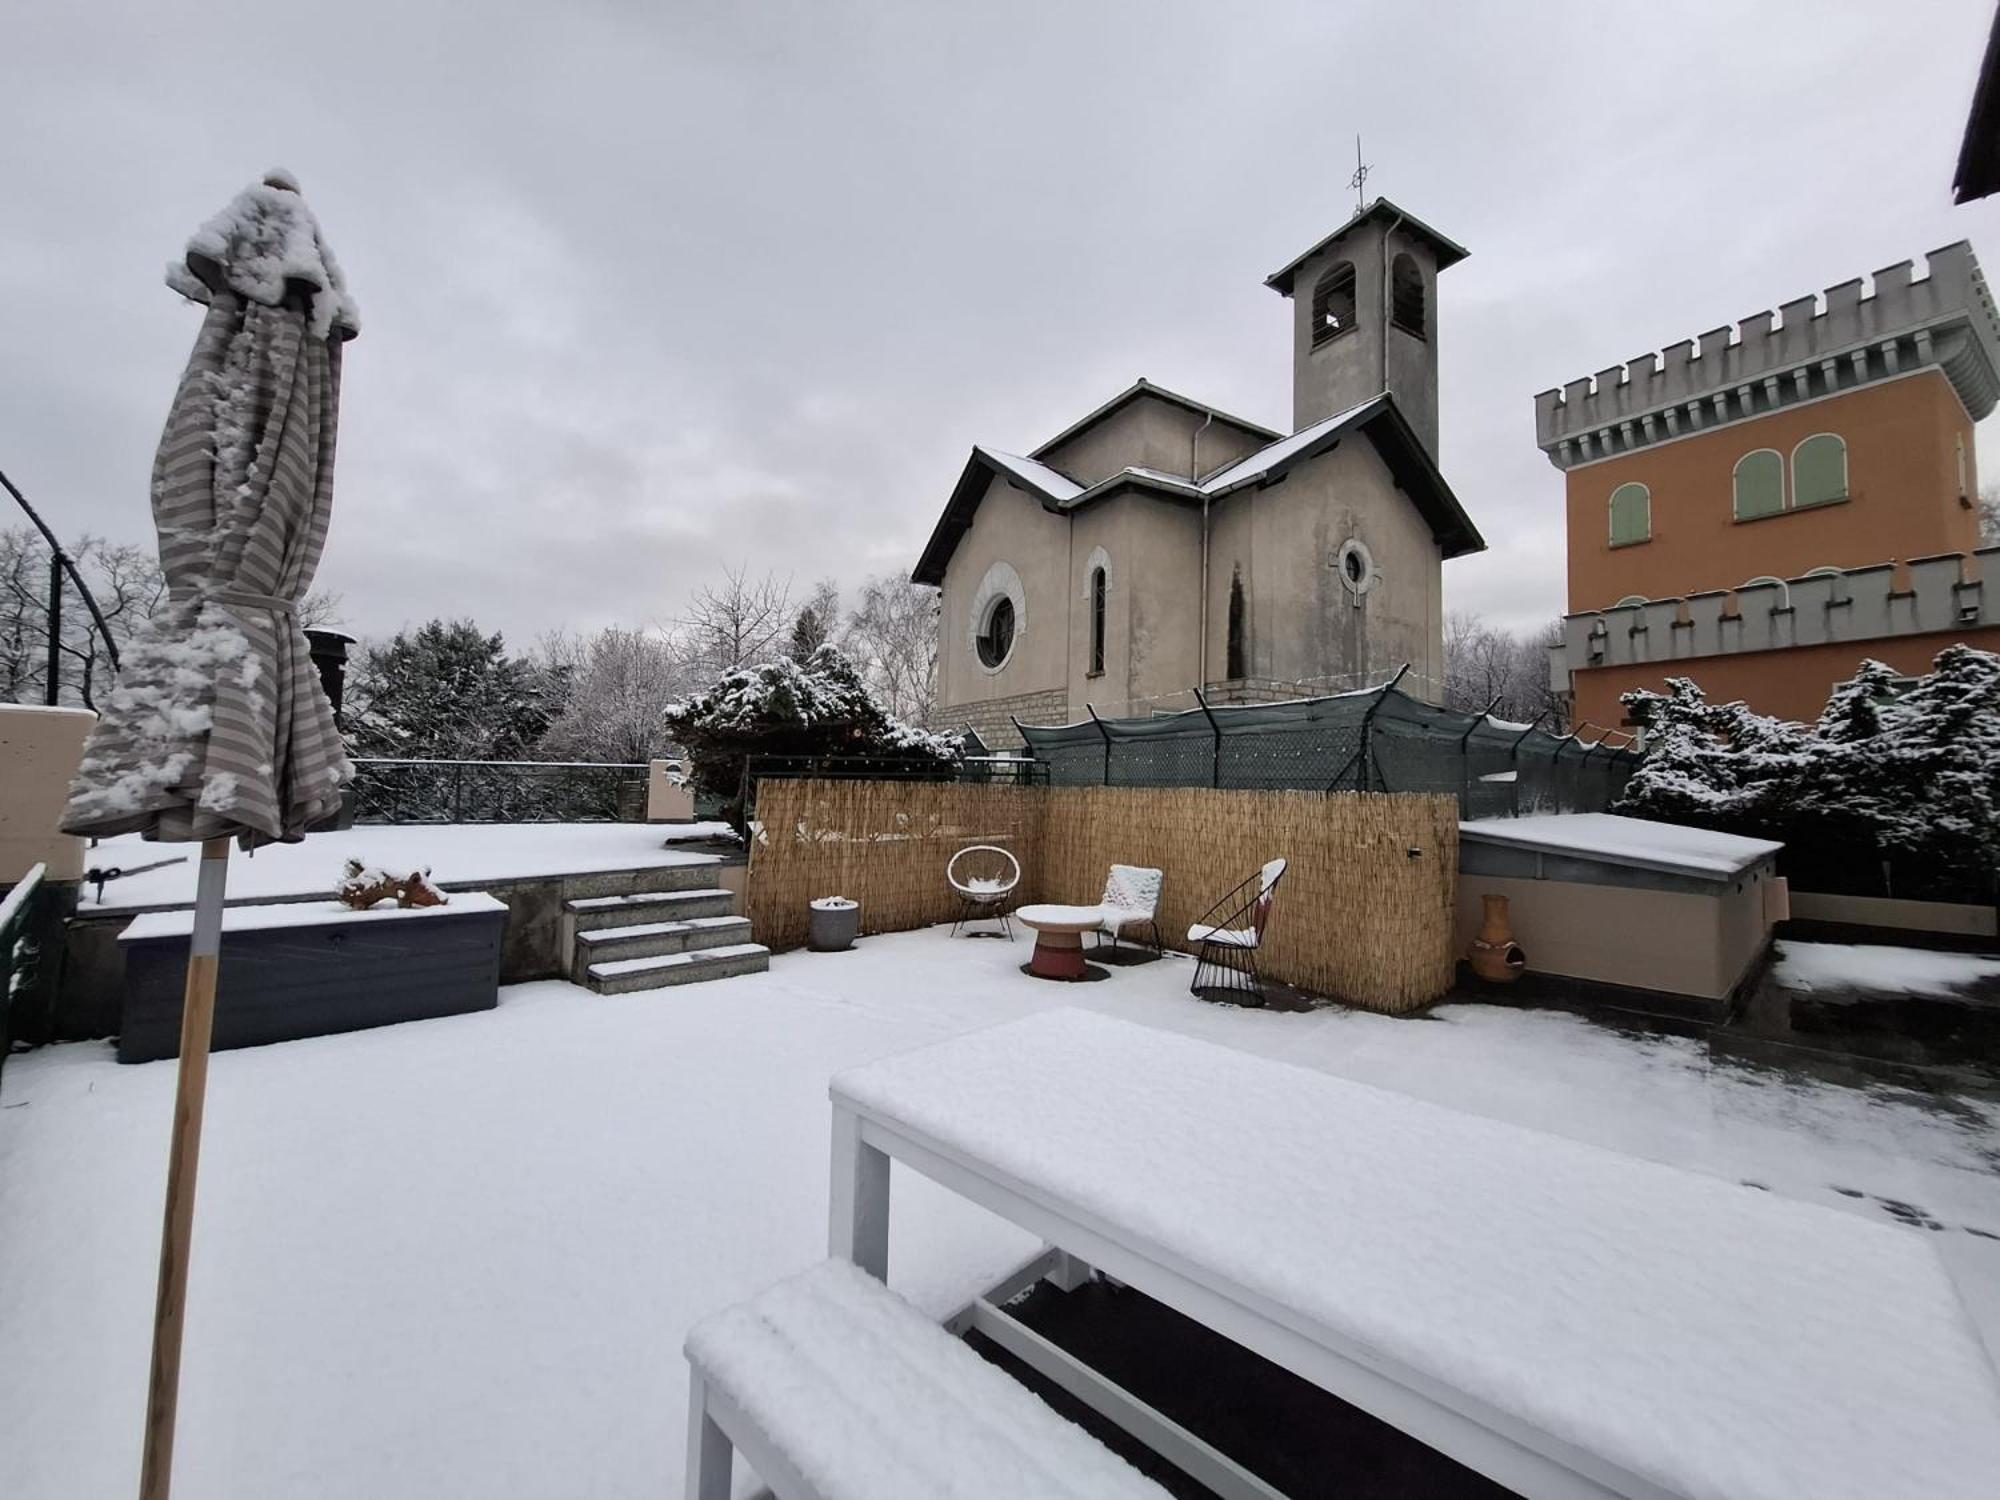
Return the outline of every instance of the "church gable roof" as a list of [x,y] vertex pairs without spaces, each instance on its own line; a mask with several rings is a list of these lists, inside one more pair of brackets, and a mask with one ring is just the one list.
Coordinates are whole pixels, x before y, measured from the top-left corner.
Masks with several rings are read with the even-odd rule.
[[1034,449],[1029,457],[1042,460],[1067,443],[1096,427],[1137,400],[1147,397],[1233,427],[1248,435],[1269,441],[1280,437],[1279,433],[1158,385],[1142,377],[1132,385]]
[[1291,468],[1329,450],[1352,433],[1368,436],[1396,483],[1428,523],[1445,559],[1485,550],[1486,543],[1389,392],[1382,392],[1368,401],[1305,428],[1208,477],[1200,487],[1211,500],[1278,480]]
[[1172,503],[1200,503],[1275,482],[1295,466],[1328,451],[1349,435],[1362,434],[1372,442],[1395,482],[1428,523],[1445,559],[1485,550],[1485,542],[1388,392],[1276,441],[1195,484],[1176,476],[1130,466],[1086,488],[1039,461],[976,445],[911,575],[919,583],[942,587],[949,558],[969,527],[993,476],[1001,477],[1040,501],[1045,510],[1061,513],[1079,509],[1126,489],[1140,489]]

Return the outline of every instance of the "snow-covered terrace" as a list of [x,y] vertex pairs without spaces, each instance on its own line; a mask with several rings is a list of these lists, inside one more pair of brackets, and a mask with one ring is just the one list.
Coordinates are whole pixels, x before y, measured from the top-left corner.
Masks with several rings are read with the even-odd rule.
[[[429,867],[436,882],[447,887],[650,868],[714,858],[687,848],[731,833],[722,822],[666,825],[598,822],[427,825],[362,825],[343,831],[316,834],[300,843],[268,846],[231,861],[228,892],[231,903],[289,901],[328,896],[348,858],[399,873]],[[86,861],[91,868],[158,866],[106,883],[101,904],[92,893],[82,898],[83,913],[143,910],[193,904],[197,869],[195,847],[148,843],[135,834],[104,840],[91,847]]]
[[[767,974],[677,991],[602,998],[558,982],[506,988],[497,1011],[217,1055],[212,1064],[177,1461],[177,1489],[207,1497],[651,1497],[676,1494],[682,1461],[685,1333],[691,1323],[824,1253],[830,1074],[849,1065],[1058,1005],[1089,1008],[1897,1225],[1916,1207],[1936,1225],[1929,1242],[1994,1252],[2000,1229],[2000,1106],[1837,1087],[1717,1064],[1696,1041],[1626,1036],[1565,1014],[1451,1005],[1420,1021],[1334,1009],[1286,1015],[1208,1006],[1188,997],[1185,960],[1117,970],[1108,982],[1071,988],[1023,977],[1024,945],[951,938],[935,930],[871,939],[844,955],[782,954]],[[107,1044],[72,1044],[14,1057],[0,1092],[0,1436],[10,1500],[131,1492],[135,1479],[173,1067],[116,1065]],[[919,1179],[898,1179],[890,1261],[896,1284],[941,1315],[1031,1250],[1022,1233]],[[1560,1287],[1523,1268],[1522,1295]]]

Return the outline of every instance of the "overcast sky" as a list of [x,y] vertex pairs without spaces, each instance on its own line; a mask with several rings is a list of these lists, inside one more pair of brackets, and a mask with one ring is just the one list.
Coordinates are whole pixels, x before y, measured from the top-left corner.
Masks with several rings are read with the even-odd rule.
[[[42,6],[10,16],[0,60],[0,464],[63,530],[147,541],[151,450],[199,318],[160,278],[193,227],[271,164],[298,174],[364,312],[363,336],[348,348],[333,536],[319,582],[344,594],[347,627],[371,636],[436,615],[472,617],[525,643],[543,629],[671,619],[689,590],[733,564],[846,584],[912,564],[975,440],[1023,453],[1139,376],[1289,431],[1288,306],[1261,279],[1347,217],[1357,130],[1381,192],[1472,251],[1440,281],[1443,468],[1491,546],[1446,568],[1447,605],[1526,627],[1562,609],[1562,479],[1534,447],[1534,392],[1962,237],[2000,257],[2000,200],[1954,209],[1949,186],[1991,0],[1816,4],[1052,4],[349,4]],[[1986,424],[1984,471],[2000,478],[2000,442]]]

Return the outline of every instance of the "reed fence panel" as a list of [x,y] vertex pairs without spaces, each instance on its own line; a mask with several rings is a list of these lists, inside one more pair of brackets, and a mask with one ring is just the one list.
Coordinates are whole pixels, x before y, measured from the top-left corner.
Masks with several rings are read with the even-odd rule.
[[772,781],[760,791],[760,832],[752,843],[748,907],[759,940],[778,948],[805,941],[809,899],[839,893],[861,902],[863,933],[901,931],[952,919],[959,907],[943,873],[955,850],[972,843],[1002,844],[1022,861],[1024,876],[1016,901],[1096,902],[1112,862],[1161,868],[1165,875],[1159,926],[1169,946],[1185,950],[1187,929],[1228,890],[1275,855],[1290,860],[1268,932],[1261,967],[1274,979],[1376,1010],[1402,1014],[1440,997],[1453,982],[1458,808],[1452,795],[1215,790],[1206,788],[1018,787],[896,782]]

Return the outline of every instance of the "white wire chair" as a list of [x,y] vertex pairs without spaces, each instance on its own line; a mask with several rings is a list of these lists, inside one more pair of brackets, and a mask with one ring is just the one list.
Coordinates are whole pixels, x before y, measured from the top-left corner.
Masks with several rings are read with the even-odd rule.
[[1007,904],[1021,882],[1021,864],[1011,852],[998,846],[976,845],[958,850],[947,863],[946,879],[961,900],[961,908],[951,930],[955,937],[965,923],[997,919],[1002,935],[1013,941],[1013,932]]

